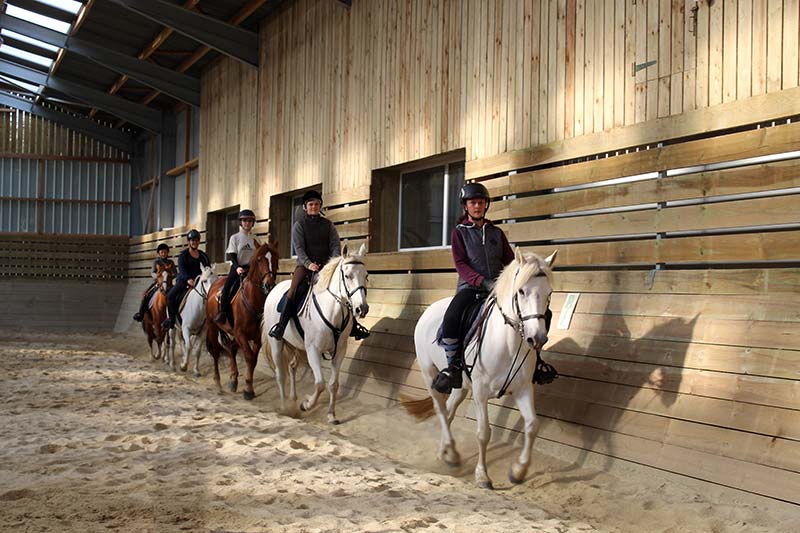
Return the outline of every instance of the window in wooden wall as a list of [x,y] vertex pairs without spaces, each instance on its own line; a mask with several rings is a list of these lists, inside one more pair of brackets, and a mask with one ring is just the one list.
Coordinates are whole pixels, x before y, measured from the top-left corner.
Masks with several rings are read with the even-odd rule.
[[370,245],[371,251],[380,252],[426,249],[449,246],[451,231],[460,212],[459,191],[464,182],[464,149],[402,165],[377,170],[373,172],[370,195],[372,200],[370,217],[373,222]]
[[238,222],[238,218],[239,206],[234,206],[221,210],[208,213],[206,225],[207,230],[206,239],[206,252],[212,262],[219,263],[225,261],[225,251],[230,236],[238,232],[239,227]]

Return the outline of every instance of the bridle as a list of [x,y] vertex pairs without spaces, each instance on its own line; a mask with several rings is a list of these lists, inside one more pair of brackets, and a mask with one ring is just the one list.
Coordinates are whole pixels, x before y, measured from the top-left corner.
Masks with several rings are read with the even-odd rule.
[[[265,281],[268,276],[272,275],[273,279],[275,278],[271,260],[272,258],[271,252],[268,251],[263,257],[266,261],[268,266],[267,270],[260,278],[259,284],[258,286],[265,297],[267,297],[272,289]],[[249,301],[245,290],[240,290],[242,301],[245,306],[256,319],[260,321],[263,315],[263,312],[258,312]],[[249,277],[246,277],[242,283],[243,286],[245,281],[249,281]]]
[[[517,333],[520,339],[516,352],[513,358],[506,377],[497,395],[497,399],[503,397],[511,383],[523,366],[527,358],[531,351],[529,347],[517,366],[517,362],[525,338],[524,329],[524,323],[528,320],[534,320],[545,319],[546,314],[540,313],[523,315],[519,303],[519,291],[514,291],[514,295],[512,298],[512,304],[516,317],[512,318],[505,314],[495,296],[489,304],[489,309],[485,314],[485,318],[480,331],[480,335],[478,341],[476,360],[480,357],[482,343],[485,336],[485,331],[488,324],[488,318],[491,313],[491,306],[496,306],[498,310],[503,318],[505,324],[513,328]],[[514,275],[512,286],[514,288],[517,276],[522,269],[518,268]],[[546,277],[545,273],[541,271],[533,277]],[[468,368],[468,374],[470,377],[472,368]],[[537,363],[539,358],[539,350],[537,350]]]
[[340,292],[346,294],[344,299],[330,290],[330,286],[325,290],[338,302],[343,311],[343,316],[341,324],[339,327],[334,326],[327,318],[324,314],[319,304],[315,294],[312,289],[312,300],[317,311],[326,326],[331,330],[334,340],[334,348],[333,352],[328,360],[332,360],[335,358],[338,346],[338,341],[342,333],[349,324],[353,311],[352,296],[362,289],[364,292],[364,297],[366,300],[367,289],[364,285],[360,285],[352,290],[348,290],[347,283],[343,270],[344,264],[359,265],[364,265],[363,261],[353,260],[346,263],[340,263],[337,268],[340,270],[339,288]]

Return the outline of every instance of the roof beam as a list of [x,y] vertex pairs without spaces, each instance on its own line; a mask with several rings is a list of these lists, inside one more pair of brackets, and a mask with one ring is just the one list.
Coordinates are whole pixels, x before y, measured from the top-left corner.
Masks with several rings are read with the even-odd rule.
[[257,66],[259,61],[258,34],[208,16],[190,10],[163,0],[110,0],[111,2],[136,13],[153,21],[167,26],[182,34],[226,55],[242,62]]
[[104,143],[115,147],[127,152],[133,152],[133,142],[131,137],[121,131],[99,125],[92,120],[70,115],[47,108],[25,99],[0,91],[0,104],[30,113],[60,124],[68,128],[96,139]]
[[42,85],[60,92],[85,103],[90,106],[94,105],[103,110],[136,125],[156,133],[160,132],[162,123],[161,111],[112,95],[78,83],[58,78],[44,73],[35,69],[29,68],[4,59],[0,59],[0,73],[39,85]]
[[112,70],[124,74],[185,103],[200,106],[200,82],[195,78],[94,44],[90,42],[63,34],[5,14],[0,14],[0,25],[9,30],[38,39],[46,43],[63,48],[86,57]]

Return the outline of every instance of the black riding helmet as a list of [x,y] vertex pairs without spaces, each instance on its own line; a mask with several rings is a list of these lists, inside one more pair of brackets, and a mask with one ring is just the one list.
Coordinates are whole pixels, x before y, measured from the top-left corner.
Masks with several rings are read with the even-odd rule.
[[199,231],[195,229],[191,229],[187,234],[187,240],[191,240],[195,239],[200,240],[201,236]]
[[251,219],[255,220],[256,217],[254,212],[252,210],[248,209],[244,209],[239,212],[238,220],[239,218],[240,222],[243,219]]
[[460,194],[460,198],[462,206],[466,206],[467,199],[484,198],[486,201],[486,210],[488,211],[490,200],[488,189],[483,184],[474,182],[470,183],[467,183],[462,186]]
[[322,204],[322,197],[319,191],[314,190],[310,190],[305,192],[302,198],[302,203],[304,207],[309,200],[319,200]]
[[169,251],[170,249],[170,248],[167,244],[163,243],[160,243],[157,248],[157,252],[159,252],[163,250]]

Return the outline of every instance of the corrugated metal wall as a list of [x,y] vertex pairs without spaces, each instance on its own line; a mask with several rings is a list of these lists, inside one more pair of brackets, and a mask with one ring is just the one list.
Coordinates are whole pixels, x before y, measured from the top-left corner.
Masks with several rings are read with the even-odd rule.
[[66,234],[95,234],[128,235],[130,225],[130,200],[131,168],[130,163],[112,160],[106,161],[54,160],[11,158],[0,158],[0,232],[38,232]]

